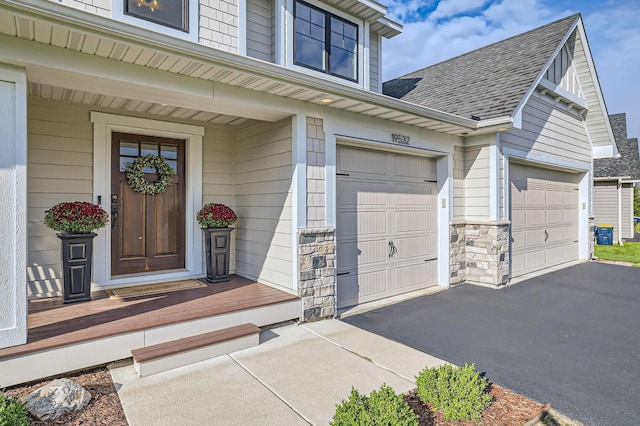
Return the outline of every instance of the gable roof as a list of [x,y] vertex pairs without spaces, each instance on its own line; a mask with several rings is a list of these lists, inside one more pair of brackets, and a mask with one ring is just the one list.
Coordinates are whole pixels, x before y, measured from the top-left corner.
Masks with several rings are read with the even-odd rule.
[[633,180],[640,180],[640,157],[637,138],[627,138],[626,113],[609,115],[609,118],[613,132],[615,136],[617,146],[620,157],[615,159],[594,159],[594,177],[627,177]]
[[512,115],[516,108],[562,40],[580,17],[576,14],[541,27],[408,74],[383,83],[383,94],[469,118],[473,115],[483,120]]

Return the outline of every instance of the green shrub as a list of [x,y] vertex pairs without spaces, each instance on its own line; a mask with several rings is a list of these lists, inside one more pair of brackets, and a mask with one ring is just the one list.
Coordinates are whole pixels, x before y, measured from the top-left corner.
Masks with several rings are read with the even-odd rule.
[[368,396],[361,394],[353,387],[350,396],[348,400],[344,400],[336,406],[336,411],[330,425],[336,426],[418,426],[418,417],[404,400],[402,395],[396,394],[393,389],[384,383],[378,391],[374,391]]
[[30,423],[26,406],[15,397],[9,397],[1,393],[0,394],[0,426],[28,426]]
[[472,420],[480,420],[481,412],[490,405],[492,398],[486,391],[488,383],[475,369],[475,364],[454,368],[449,364],[433,368],[426,368],[417,375],[416,379],[418,395],[423,402],[429,402],[432,406],[433,411],[443,409],[445,420],[449,421]]

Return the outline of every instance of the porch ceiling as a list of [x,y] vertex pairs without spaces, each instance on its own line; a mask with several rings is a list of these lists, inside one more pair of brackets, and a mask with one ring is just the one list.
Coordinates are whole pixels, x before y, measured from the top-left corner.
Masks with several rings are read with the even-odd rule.
[[[13,37],[118,62],[189,77],[213,83],[214,93],[208,100],[219,103],[208,108],[210,119],[216,119],[215,113],[242,114],[244,107],[254,106],[255,95],[268,94],[394,121],[453,135],[470,135],[490,132],[495,127],[504,127],[504,123],[484,128],[477,122],[366,91],[341,85],[261,61],[224,52],[158,34],[154,34],[102,17],[43,0],[7,0],[0,3],[0,37]],[[275,121],[285,113],[291,114],[290,106],[274,105],[269,108],[244,117]],[[233,105],[234,100],[228,87],[242,88],[250,99],[251,105],[236,104],[235,110],[218,110],[217,104]],[[191,114],[183,108],[189,105],[177,103],[174,107],[166,107],[159,102],[155,105],[134,105],[138,109],[163,111],[168,114]],[[123,95],[122,99],[94,99],[89,101],[130,106],[133,101]],[[81,94],[63,90],[62,96],[80,98]],[[328,97],[334,101],[326,106],[321,100]],[[77,91],[91,92],[85,87],[73,87]],[[235,120],[220,116],[220,120]],[[42,84],[50,81],[35,81]]]
[[30,82],[28,86],[28,95],[36,97],[103,107],[157,115],[161,116],[220,124],[238,125],[250,119],[233,115],[216,113],[152,102],[143,101],[130,98],[106,95],[45,84]]

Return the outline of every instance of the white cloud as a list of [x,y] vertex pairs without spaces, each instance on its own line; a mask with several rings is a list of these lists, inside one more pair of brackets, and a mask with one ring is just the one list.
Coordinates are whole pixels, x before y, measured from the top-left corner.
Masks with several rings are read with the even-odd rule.
[[[583,1],[539,0],[444,0],[437,2],[426,0],[395,0],[388,4],[390,15],[405,25],[403,34],[383,43],[383,79],[387,80],[445,60],[532,29],[577,12],[586,5],[592,9],[584,18],[587,34],[608,108],[610,113],[627,112],[629,137],[640,137],[640,87],[637,76],[640,71],[640,6],[636,0],[610,0],[587,5]],[[429,15],[424,11],[432,11]]]

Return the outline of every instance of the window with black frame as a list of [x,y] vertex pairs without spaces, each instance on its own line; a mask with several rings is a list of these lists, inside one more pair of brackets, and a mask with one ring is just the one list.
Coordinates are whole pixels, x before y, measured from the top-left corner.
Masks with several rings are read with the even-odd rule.
[[188,24],[188,0],[124,0],[124,13],[128,15],[172,28],[187,32],[189,31]]
[[358,41],[358,26],[348,21],[301,1],[295,1],[295,36],[294,60],[295,64],[310,68],[357,82],[358,74],[358,55],[357,51]]

